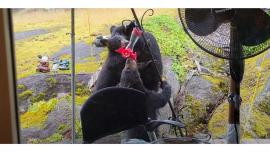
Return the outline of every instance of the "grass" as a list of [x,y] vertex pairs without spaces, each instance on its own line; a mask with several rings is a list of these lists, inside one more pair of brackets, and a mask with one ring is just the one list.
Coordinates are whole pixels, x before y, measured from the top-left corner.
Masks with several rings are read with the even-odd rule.
[[160,15],[150,18],[145,22],[144,27],[147,31],[152,32],[155,37],[156,38],[161,50],[161,53],[166,56],[170,56],[173,60],[172,68],[177,75],[179,80],[182,81],[185,77],[186,70],[185,65],[193,64],[188,60],[187,59],[187,51],[193,49],[195,49],[195,45],[192,42],[188,37],[180,26],[180,23],[177,22],[175,18],[167,15]]
[[[255,97],[262,91],[267,80],[270,76],[270,60],[268,59],[264,60],[259,67],[256,66],[256,62],[259,58],[263,58],[263,56],[268,52],[266,52],[258,56],[245,60],[245,71],[243,80],[241,84],[241,92],[242,102],[240,111],[241,111],[240,124],[241,122],[241,134],[242,134],[241,138],[254,138],[254,134],[261,138],[265,138],[270,129],[269,123],[270,121],[270,116],[265,114],[263,111],[259,111],[259,109],[254,105]],[[223,119],[228,117],[228,103],[224,103],[218,107],[208,125],[209,130],[212,132],[213,137],[220,137],[226,133],[226,129],[227,119]]]
[[42,101],[32,104],[29,108],[27,112],[21,115],[20,116],[20,122],[21,128],[28,128],[32,127],[37,128],[41,128],[45,127],[43,126],[45,122],[46,121],[48,116],[47,114],[52,110],[53,110],[58,101],[56,98],[53,98],[48,101],[49,102],[43,101]]
[[[27,38],[22,40],[16,41],[15,45],[17,78],[18,79],[32,75],[36,73],[35,69],[38,63],[38,54],[51,56],[60,49],[66,46],[70,45],[70,37],[66,34],[70,32],[70,12],[68,9],[42,10],[39,9],[35,10],[29,10],[15,13],[13,17],[14,29],[15,33],[35,29],[47,29],[50,33]],[[183,81],[186,73],[193,65],[188,56],[188,52],[197,50],[193,43],[184,32],[176,19],[177,12],[176,9],[156,9],[156,14],[152,17],[146,17],[144,24],[144,28],[148,31],[153,33],[156,38],[161,49],[162,55],[170,56],[173,60],[172,68],[177,75],[179,80]],[[269,137],[270,119],[269,115],[253,107],[254,97],[261,92],[267,79],[270,75],[270,59],[263,62],[260,69],[256,67],[256,60],[265,54],[259,55],[261,56],[246,60],[245,73],[241,89],[241,95],[243,100],[242,109],[246,107],[251,107],[249,113],[251,115],[250,119],[241,118],[241,122],[242,126],[250,126],[249,128],[241,127],[242,138],[251,138],[252,131],[259,137],[264,138]],[[94,38],[91,34],[100,34],[105,35],[109,34],[109,27],[112,25],[119,25],[122,19],[133,19],[130,9],[76,9],[75,15],[76,29],[76,42],[82,41],[90,45]],[[42,128],[44,123],[47,119],[47,115],[54,107],[58,101],[54,98],[45,103],[42,97],[35,100],[30,107],[28,111],[20,116],[21,128],[27,128],[31,127]],[[223,103],[217,109],[208,124],[208,128],[214,137],[220,137],[225,136],[228,113],[228,103]],[[105,59],[107,55],[107,51],[105,50],[100,53],[100,60],[98,63],[93,57],[87,57],[83,58],[84,62],[75,64],[76,73],[91,73],[96,71]],[[188,112],[195,117],[200,117],[204,110],[200,109],[199,101],[195,101],[191,98],[187,98],[187,103],[190,108]],[[81,106],[87,99],[90,94],[85,94],[83,89],[77,89],[76,104]],[[61,140],[62,136],[57,133],[46,139],[41,142],[53,142]],[[207,79],[215,84],[213,89],[218,89],[222,85],[220,80],[207,77]],[[216,66],[209,65],[212,70],[219,70],[220,65],[224,64],[224,60],[220,60]],[[18,86],[18,88],[24,91],[21,95],[22,98],[29,97],[30,92],[25,92],[24,86]],[[79,123],[76,120],[76,131],[81,137]],[[145,9],[137,9],[137,15],[140,17]],[[71,55],[63,55],[61,59],[69,59]],[[70,73],[70,69],[66,71],[58,71],[61,73]],[[48,83],[54,85],[54,80],[49,80]],[[227,91],[227,89],[222,87],[223,91]]]
[[[66,46],[70,45],[70,36],[66,34],[70,32],[70,9],[53,9],[49,10],[45,9],[27,9],[24,11],[15,12],[13,16],[14,30],[15,32],[19,32],[36,29],[45,29],[51,32],[46,34],[31,37],[21,40],[15,42],[16,64],[17,77],[18,79],[32,75],[36,73],[36,67],[38,63],[37,55],[46,55],[51,56],[60,49]],[[75,28],[76,36],[75,38],[77,42],[82,41],[90,45],[94,38],[91,34],[97,34],[108,35],[110,26],[118,24],[124,19],[133,19],[130,9],[76,9],[75,16]],[[90,62],[78,63],[76,66],[76,73],[91,73],[97,69],[101,65],[98,63],[92,62],[88,61]],[[156,9],[156,14],[171,14],[176,15],[176,10],[168,9]],[[137,9],[138,16],[141,16],[145,9]],[[59,71],[59,73],[70,73],[70,69],[66,71]]]

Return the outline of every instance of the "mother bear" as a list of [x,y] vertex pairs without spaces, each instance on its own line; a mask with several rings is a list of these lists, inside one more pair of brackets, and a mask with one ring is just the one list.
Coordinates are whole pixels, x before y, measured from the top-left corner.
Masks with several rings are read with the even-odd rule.
[[[118,26],[112,26],[110,30],[111,34],[111,38],[107,39],[101,39],[102,43],[107,44],[109,51],[108,56],[99,74],[94,90],[96,91],[106,87],[115,86],[119,83],[121,74],[125,64],[125,59],[122,58],[120,54],[116,53],[115,50],[119,48],[121,45],[125,44],[130,39],[132,31],[135,26],[135,22],[131,21],[129,25],[125,26],[124,25]],[[139,71],[142,80],[145,87],[150,90],[157,91],[160,87],[160,73],[162,73],[163,69],[161,58],[160,50],[156,40],[152,34],[148,32],[144,32],[144,35],[147,41],[147,42],[144,41],[143,37],[140,37],[134,47],[134,50],[137,54],[137,61],[139,65]],[[155,62],[148,62],[151,61],[151,54],[152,54]],[[151,49],[149,51],[146,43],[148,43],[149,43]],[[159,73],[157,73],[156,66],[158,68]]]

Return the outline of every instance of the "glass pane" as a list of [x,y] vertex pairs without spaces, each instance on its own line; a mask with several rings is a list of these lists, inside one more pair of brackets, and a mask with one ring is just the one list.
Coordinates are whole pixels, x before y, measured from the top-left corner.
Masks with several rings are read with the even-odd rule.
[[13,22],[15,45],[16,66],[17,78],[17,89],[21,135],[21,139],[22,143],[71,143],[71,125],[72,121],[71,112],[71,100],[70,91],[71,93],[70,60],[71,55],[70,46],[70,17],[70,9],[13,9]]
[[[75,18],[76,48],[76,79],[76,96],[75,100],[76,106],[76,114],[78,115],[81,108],[83,104],[89,97],[93,91],[94,86],[99,72],[105,61],[108,55],[108,50],[106,46],[100,42],[101,37],[105,37],[111,35],[110,30],[111,26],[115,25],[117,26],[121,25],[122,20],[133,20],[134,18],[129,8],[124,9],[75,9]],[[116,134],[108,136],[104,138],[98,140],[94,143],[121,143],[121,133],[116,133]],[[82,143],[82,135],[81,128],[80,117],[76,116],[76,143]],[[175,15],[176,11],[173,9],[156,9],[154,12],[160,16],[165,15]],[[136,9],[138,17],[141,17],[146,9]],[[165,116],[164,119],[166,119],[170,116]],[[146,15],[146,19],[151,18]],[[148,27],[147,30],[151,30]]]

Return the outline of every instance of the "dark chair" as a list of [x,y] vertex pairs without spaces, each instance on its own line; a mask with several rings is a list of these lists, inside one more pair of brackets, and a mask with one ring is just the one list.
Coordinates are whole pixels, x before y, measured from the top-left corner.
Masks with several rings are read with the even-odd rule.
[[[91,143],[100,138],[119,132],[130,129],[136,126],[140,125],[144,125],[148,133],[153,133],[155,129],[159,126],[163,124],[167,124],[176,126],[180,128],[185,127],[182,123],[169,120],[159,121],[161,120],[149,120],[146,113],[146,107],[145,100],[146,102],[146,97],[145,93],[134,89],[126,88],[113,87],[109,87],[100,90],[93,94],[85,103],[82,108],[80,113],[81,117],[82,130],[83,134],[83,139],[84,143]],[[152,141],[157,139],[149,137]]]

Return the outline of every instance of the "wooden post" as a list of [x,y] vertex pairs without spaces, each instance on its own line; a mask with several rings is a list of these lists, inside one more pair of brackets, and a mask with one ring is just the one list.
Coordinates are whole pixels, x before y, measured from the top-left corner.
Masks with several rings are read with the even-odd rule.
[[16,87],[15,66],[12,37],[13,31],[12,32],[11,13],[11,9],[0,9],[0,66],[0,144],[6,143],[7,144],[15,143],[19,143],[19,135],[18,114],[16,100]]

